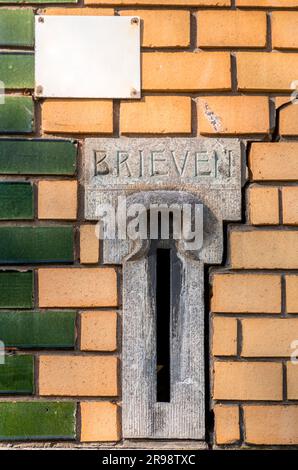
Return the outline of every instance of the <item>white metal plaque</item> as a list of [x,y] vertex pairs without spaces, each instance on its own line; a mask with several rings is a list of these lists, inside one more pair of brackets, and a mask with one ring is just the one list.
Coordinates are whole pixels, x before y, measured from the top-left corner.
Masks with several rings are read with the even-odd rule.
[[41,15],[35,17],[35,93],[37,97],[70,98],[139,98],[141,89],[140,78],[140,21],[139,17],[77,16],[45,16]]

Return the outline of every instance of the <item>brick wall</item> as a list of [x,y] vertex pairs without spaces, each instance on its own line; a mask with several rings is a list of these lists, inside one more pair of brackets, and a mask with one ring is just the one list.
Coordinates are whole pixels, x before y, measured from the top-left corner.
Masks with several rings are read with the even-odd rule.
[[[0,367],[0,434],[2,441],[43,441],[82,443],[116,442],[121,439],[121,394],[119,376],[121,301],[117,287],[122,279],[117,267],[102,267],[94,226],[83,219],[83,188],[81,184],[81,145],[86,135],[101,136],[137,135],[234,136],[248,142],[247,183],[243,192],[243,223],[228,227],[228,255],[222,268],[213,269],[210,276],[211,307],[210,408],[215,414],[214,436],[210,423],[211,446],[251,446],[298,445],[298,367],[291,363],[291,343],[298,338],[298,231],[298,188],[298,107],[290,103],[293,81],[298,80],[298,0],[236,0],[236,4],[227,0],[88,0],[78,6],[75,0],[53,1],[53,6],[43,6],[39,0],[31,0],[31,6],[10,2],[0,8],[0,78],[6,85],[6,103],[0,106],[0,264],[0,322],[1,338],[7,349],[6,363]],[[46,14],[139,15],[142,19],[142,100],[33,100],[34,53],[33,12],[38,9]]]

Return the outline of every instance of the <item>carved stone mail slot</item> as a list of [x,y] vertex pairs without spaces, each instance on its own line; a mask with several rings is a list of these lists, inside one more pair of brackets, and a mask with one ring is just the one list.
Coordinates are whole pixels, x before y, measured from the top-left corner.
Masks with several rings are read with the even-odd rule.
[[[124,438],[193,439],[203,440],[205,436],[204,323],[204,264],[221,263],[223,250],[223,221],[237,221],[241,215],[241,144],[235,139],[139,139],[121,138],[117,139],[87,139],[84,146],[85,182],[85,218],[92,220],[100,220],[115,209],[112,227],[108,235],[103,236],[103,263],[123,264],[123,322],[122,367],[123,432]],[[132,217],[137,213],[139,217],[137,223]]]

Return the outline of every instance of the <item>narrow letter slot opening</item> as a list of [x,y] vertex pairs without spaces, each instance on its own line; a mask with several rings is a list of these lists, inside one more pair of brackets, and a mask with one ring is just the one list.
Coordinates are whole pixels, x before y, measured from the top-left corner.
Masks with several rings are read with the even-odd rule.
[[171,310],[171,249],[167,248],[157,248],[156,253],[156,333],[156,390],[157,402],[170,402],[170,344],[170,332]]

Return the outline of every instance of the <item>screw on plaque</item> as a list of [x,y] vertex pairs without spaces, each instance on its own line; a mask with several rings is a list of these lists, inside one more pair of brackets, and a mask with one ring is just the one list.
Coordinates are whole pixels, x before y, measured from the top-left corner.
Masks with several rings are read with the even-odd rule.
[[139,23],[139,18],[137,17],[133,17],[131,20],[131,24],[134,25],[140,24]]
[[44,17],[40,16],[38,19],[38,22],[43,23],[44,23]]
[[136,97],[138,94],[137,90],[134,88],[132,88],[130,93],[131,97]]
[[41,85],[37,85],[35,91],[36,95],[41,95],[43,91],[43,87]]

